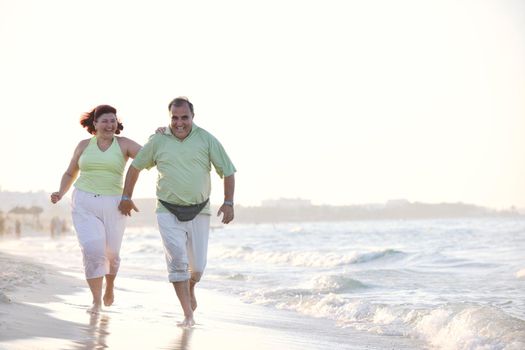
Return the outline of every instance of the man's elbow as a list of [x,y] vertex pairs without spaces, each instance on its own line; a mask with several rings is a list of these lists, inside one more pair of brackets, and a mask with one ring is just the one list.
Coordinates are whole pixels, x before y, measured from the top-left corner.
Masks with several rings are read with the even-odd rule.
[[140,172],[142,170],[137,168],[131,164],[128,169],[128,174],[131,175],[138,175]]

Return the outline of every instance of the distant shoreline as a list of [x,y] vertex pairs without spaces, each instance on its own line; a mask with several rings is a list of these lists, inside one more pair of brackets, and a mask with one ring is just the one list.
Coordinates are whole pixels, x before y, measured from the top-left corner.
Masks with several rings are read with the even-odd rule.
[[[394,201],[379,205],[355,205],[341,206],[319,205],[288,205],[284,200],[281,205],[265,206],[249,206],[235,205],[235,223],[251,224],[266,223],[301,222],[315,222],[330,221],[328,222],[379,220],[410,220],[433,219],[472,218],[500,217],[505,218],[521,218],[525,217],[515,209],[503,210],[494,210],[470,204],[458,203],[447,203],[433,204],[403,201]],[[154,198],[139,198],[134,201],[140,210],[128,221],[128,225],[135,226],[154,225],[156,201]],[[212,205],[212,213],[216,213],[218,209],[217,205]],[[219,222],[214,214],[211,221]]]
[[[404,199],[393,200],[378,204],[340,205],[314,205],[308,200],[299,198],[295,199],[282,198],[280,199],[263,201],[261,206],[253,206],[235,205],[235,223],[248,223],[321,222],[361,221],[372,220],[410,220],[433,219],[468,218],[501,217],[521,218],[525,217],[517,208],[513,206],[503,210],[497,210],[471,204],[461,203],[439,203],[435,204],[409,201]],[[43,191],[35,192],[20,192],[0,191],[0,208],[3,212],[0,216],[5,219],[4,226],[5,233],[14,232],[16,220],[21,221],[24,232],[33,229],[49,231],[53,217],[61,219],[68,232],[71,228],[70,199],[66,197],[56,205],[52,205],[49,200],[49,194]],[[128,221],[128,226],[132,227],[141,226],[156,226],[155,207],[156,209],[156,198],[137,198],[133,200],[141,212],[133,212],[132,216]],[[43,211],[36,216],[29,214],[12,214],[13,209],[19,206],[22,209],[39,208]],[[215,214],[219,207],[212,204],[212,225],[220,225],[220,221]]]

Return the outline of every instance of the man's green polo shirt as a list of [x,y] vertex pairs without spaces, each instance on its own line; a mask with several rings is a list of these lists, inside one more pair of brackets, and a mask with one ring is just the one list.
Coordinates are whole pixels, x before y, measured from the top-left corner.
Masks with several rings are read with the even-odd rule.
[[[204,202],[211,194],[211,185],[210,172],[212,163],[219,177],[226,177],[235,173],[236,169],[220,143],[215,137],[205,130],[193,124],[190,134],[182,141],[174,136],[168,126],[164,134],[153,134],[137,155],[131,165],[137,169],[149,169],[156,166],[158,171],[157,187],[156,192],[157,198],[178,205],[192,205]],[[167,212],[167,209],[158,202],[157,207],[157,212]],[[211,215],[209,204],[200,213]]]

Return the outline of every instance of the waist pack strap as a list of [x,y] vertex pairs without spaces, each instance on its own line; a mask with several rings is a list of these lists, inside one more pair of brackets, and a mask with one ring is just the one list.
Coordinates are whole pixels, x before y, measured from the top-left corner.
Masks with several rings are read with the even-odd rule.
[[187,206],[176,205],[162,200],[158,199],[161,204],[169,211],[176,216],[178,220],[184,222],[193,220],[202,210],[207,204],[209,200],[209,197],[207,200],[201,203],[193,205]]

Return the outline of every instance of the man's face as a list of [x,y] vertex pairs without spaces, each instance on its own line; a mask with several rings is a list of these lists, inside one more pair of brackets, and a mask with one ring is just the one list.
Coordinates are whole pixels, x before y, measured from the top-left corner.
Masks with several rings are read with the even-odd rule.
[[174,136],[181,140],[183,140],[188,136],[191,131],[192,127],[193,115],[190,110],[189,106],[185,102],[180,106],[172,106],[170,110],[171,116],[171,130]]

